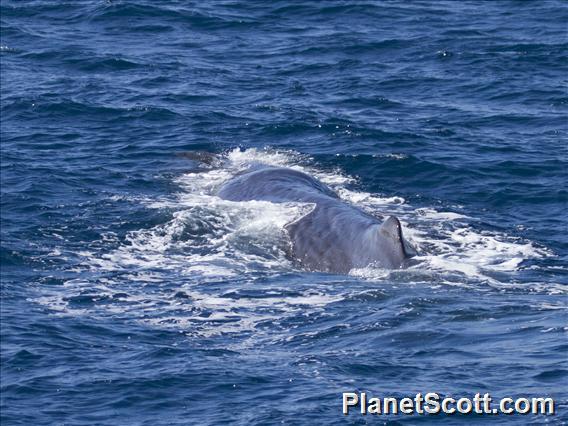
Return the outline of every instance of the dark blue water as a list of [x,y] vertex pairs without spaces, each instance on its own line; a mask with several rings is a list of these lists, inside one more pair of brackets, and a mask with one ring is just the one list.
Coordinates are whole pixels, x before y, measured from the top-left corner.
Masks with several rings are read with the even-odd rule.
[[[566,422],[567,375],[566,294],[568,257],[567,206],[567,7],[564,1],[318,2],[213,2],[91,1],[54,2],[2,0],[1,9],[1,174],[2,198],[1,411],[2,425],[339,424],[392,420],[401,423]],[[408,238],[419,251],[419,264],[403,272],[368,268],[342,276],[299,271],[285,256],[284,224],[302,214],[304,206],[226,202],[213,195],[220,184],[256,161],[302,169],[328,184],[346,200],[374,214],[397,214]],[[430,391],[459,397],[488,392],[493,396],[552,396],[558,403],[555,417],[494,416],[397,416],[377,418],[341,414],[341,392],[366,391],[375,396],[407,396]],[[209,169],[176,154],[199,149],[221,154],[219,167]]]

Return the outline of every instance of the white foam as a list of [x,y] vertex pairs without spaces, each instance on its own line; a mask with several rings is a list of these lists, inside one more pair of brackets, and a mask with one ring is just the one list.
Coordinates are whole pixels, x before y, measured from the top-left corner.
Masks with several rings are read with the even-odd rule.
[[[369,267],[352,270],[349,274],[360,279],[406,285],[410,282],[438,287],[444,285],[472,287],[486,284],[500,288],[513,288],[516,284],[515,277],[525,260],[550,256],[550,252],[531,243],[476,227],[474,219],[460,213],[426,208],[415,208],[399,196],[373,194],[352,189],[355,179],[338,171],[321,171],[309,158],[296,153],[276,150],[236,149],[225,154],[222,168],[184,174],[174,179],[180,191],[156,199],[119,197],[113,200],[141,203],[148,208],[168,211],[171,218],[156,226],[131,232],[122,240],[112,232],[104,234],[99,248],[75,253],[84,261],[73,270],[93,274],[91,280],[70,280],[65,283],[64,290],[40,297],[38,301],[62,315],[92,315],[95,308],[102,314],[131,315],[145,323],[161,327],[174,327],[193,333],[210,336],[225,333],[256,330],[263,321],[278,321],[299,311],[315,311],[349,296],[350,288],[319,287],[318,291],[287,296],[273,288],[265,289],[264,297],[231,297],[220,294],[208,294],[205,290],[211,282],[248,279],[249,274],[290,272],[294,267],[286,255],[288,244],[283,228],[288,223],[307,213],[313,206],[290,203],[278,204],[258,201],[232,202],[215,197],[216,188],[234,175],[259,162],[293,168],[309,173],[332,187],[344,201],[357,205],[375,216],[397,215],[401,219],[406,237],[418,251],[417,264],[406,270],[395,271]],[[74,297],[85,293],[94,294],[108,302],[85,306],[72,302]],[[556,293],[565,289],[560,285],[533,283],[531,290]],[[178,288],[156,289],[168,282],[173,275],[178,278]],[[186,294],[187,299],[171,297],[178,290]],[[105,250],[105,244],[119,247]],[[125,294],[115,300],[115,293]]]

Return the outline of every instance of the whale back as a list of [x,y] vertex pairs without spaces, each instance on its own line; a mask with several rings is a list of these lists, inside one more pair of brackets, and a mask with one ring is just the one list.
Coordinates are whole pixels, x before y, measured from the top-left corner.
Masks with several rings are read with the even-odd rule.
[[330,205],[325,203],[318,206],[310,213],[285,227],[291,241],[292,255],[303,267],[309,270],[336,273],[347,273],[353,269],[371,266],[392,269],[400,268],[411,255],[406,248],[399,220],[395,216],[390,217],[381,224],[377,219],[369,216],[350,206],[344,204]]
[[247,201],[251,200],[277,202],[318,202],[323,198],[338,198],[334,192],[324,184],[305,173],[287,168],[266,166],[259,163],[251,170],[238,175],[221,186],[217,193],[221,198],[233,201]]
[[382,223],[375,217],[352,205],[340,200],[336,193],[316,179],[300,171],[287,168],[259,165],[231,179],[219,188],[218,194],[221,198],[232,201],[240,201],[299,202],[313,205],[313,209],[307,214],[284,227],[290,238],[290,257],[294,259],[305,269],[316,271],[336,273],[347,273],[353,269],[371,266],[393,269],[402,267],[409,253],[405,246],[400,221],[392,215]]

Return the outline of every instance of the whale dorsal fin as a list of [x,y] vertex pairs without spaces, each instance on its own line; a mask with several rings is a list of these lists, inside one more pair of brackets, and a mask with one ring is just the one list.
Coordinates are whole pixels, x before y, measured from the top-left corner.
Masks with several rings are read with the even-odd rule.
[[404,239],[402,233],[402,228],[399,219],[394,216],[389,216],[379,228],[380,242],[382,248],[386,253],[386,257],[390,262],[392,267],[400,267],[404,260],[410,256],[406,249]]

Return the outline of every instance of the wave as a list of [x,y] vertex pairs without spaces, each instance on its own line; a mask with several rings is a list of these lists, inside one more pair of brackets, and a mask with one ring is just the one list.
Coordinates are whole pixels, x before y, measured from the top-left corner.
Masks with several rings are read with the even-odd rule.
[[[90,18],[92,22],[102,22],[106,24],[117,22],[122,25],[124,19],[146,19],[154,21],[158,19],[168,22],[184,25],[189,25],[193,28],[198,29],[204,29],[241,28],[255,24],[244,16],[234,15],[227,13],[215,14],[213,9],[209,14],[199,12],[193,8],[188,8],[176,6],[170,6],[142,4],[106,4],[91,11]],[[155,27],[155,22],[151,25]],[[163,31],[163,26],[159,31]]]
[[127,120],[135,118],[143,118],[149,120],[165,120],[174,118],[179,115],[170,109],[140,105],[136,105],[128,107],[118,107],[98,105],[94,104],[66,99],[55,101],[49,100],[51,94],[43,94],[42,96],[36,97],[20,98],[15,100],[8,98],[3,100],[2,109],[2,114],[7,118],[20,118],[31,119],[41,117],[57,118],[71,120],[81,117],[90,121],[113,120],[111,121]]

